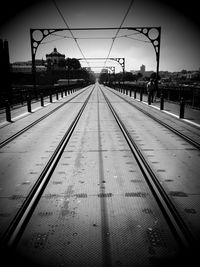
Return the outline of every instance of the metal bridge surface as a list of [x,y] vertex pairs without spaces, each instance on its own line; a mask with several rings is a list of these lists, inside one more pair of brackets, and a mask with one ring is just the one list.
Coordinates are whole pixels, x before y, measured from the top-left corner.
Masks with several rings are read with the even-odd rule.
[[[22,266],[39,266],[43,267],[68,266],[175,266],[194,263],[197,254],[196,250],[200,237],[200,183],[199,178],[200,168],[199,153],[200,135],[199,128],[143,104],[108,87],[96,83],[54,102],[49,105],[0,128],[0,173],[1,177],[0,194],[0,231],[2,248],[8,267],[18,263]],[[191,144],[186,137],[195,142]]]

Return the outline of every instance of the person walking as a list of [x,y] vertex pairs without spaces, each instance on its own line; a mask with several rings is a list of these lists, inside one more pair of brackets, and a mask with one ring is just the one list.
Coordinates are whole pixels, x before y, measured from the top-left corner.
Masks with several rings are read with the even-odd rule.
[[155,86],[153,79],[149,79],[151,80],[147,83],[147,87],[148,101],[149,106],[151,103],[152,101],[153,103],[153,97]]

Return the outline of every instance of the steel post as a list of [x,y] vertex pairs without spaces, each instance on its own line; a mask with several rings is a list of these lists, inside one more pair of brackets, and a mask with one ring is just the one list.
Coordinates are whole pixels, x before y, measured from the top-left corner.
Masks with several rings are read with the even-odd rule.
[[11,112],[10,105],[8,100],[5,100],[5,106],[6,116],[6,120],[9,122],[11,122]]
[[50,91],[49,95],[50,103],[52,103],[53,102],[52,97],[52,92]]
[[140,101],[144,100],[143,99],[143,88],[140,88]]
[[43,93],[40,94],[41,106],[44,106],[44,100]]
[[30,112],[32,112],[31,105],[31,99],[29,95],[27,98],[27,108],[28,112],[32,113]]
[[137,89],[135,87],[134,92],[134,99],[136,99]]
[[180,111],[179,118],[184,118],[185,104],[184,100],[185,99],[181,98],[180,103]]
[[163,110],[164,108],[164,97],[162,93],[161,92],[160,99],[160,110]]

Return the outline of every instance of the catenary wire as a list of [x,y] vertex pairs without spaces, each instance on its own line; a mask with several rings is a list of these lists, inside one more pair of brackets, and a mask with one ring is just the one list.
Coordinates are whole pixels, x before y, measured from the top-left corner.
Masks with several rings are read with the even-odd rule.
[[118,29],[117,30],[116,34],[115,35],[112,39],[112,41],[108,54],[104,63],[104,69],[105,67],[105,66],[109,57],[115,41],[120,30],[130,10],[133,4],[134,0],[131,0],[131,1],[128,8],[122,21]]
[[[62,40],[66,38],[69,39],[73,39],[73,37],[65,35],[63,35],[52,33],[51,35],[60,37],[62,38],[59,38],[43,42],[40,44],[45,44],[59,40]],[[135,38],[131,38],[132,35],[137,35],[142,33],[136,32],[138,33],[134,33],[123,35],[118,36],[115,38],[127,38],[125,37],[136,40],[143,42],[147,42],[148,41],[144,41],[140,39]],[[96,39],[111,39],[114,37],[76,37],[77,41],[78,40],[90,39],[88,40]]]
[[62,19],[67,27],[73,38],[81,54],[87,63],[89,67],[90,67],[90,66],[87,60],[84,55],[82,50],[79,44],[78,45],[77,37],[76,39],[73,33],[69,27],[67,22],[59,8],[55,0],[52,0],[52,1],[54,4],[56,8]]

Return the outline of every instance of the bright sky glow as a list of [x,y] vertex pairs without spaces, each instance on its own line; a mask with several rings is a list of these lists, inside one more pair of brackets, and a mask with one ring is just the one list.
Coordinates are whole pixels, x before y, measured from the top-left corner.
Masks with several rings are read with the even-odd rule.
[[[199,28],[195,25],[187,18],[170,7],[162,4],[162,1],[148,0],[135,0],[123,26],[141,27],[150,26],[162,26],[161,39],[160,70],[179,71],[183,69],[192,70],[197,70],[200,66],[200,51],[199,53],[200,41]],[[21,12],[0,29],[0,38],[7,39],[9,43],[10,57],[10,62],[29,60],[31,59],[30,39],[29,28],[66,28],[65,24],[52,1],[48,1],[42,1]],[[56,2],[68,24],[70,28],[95,27],[119,27],[130,3],[130,0],[73,0],[57,0]],[[143,35],[125,30],[120,30],[118,37],[115,41],[109,57],[124,57],[126,61],[126,70],[138,70],[143,63],[147,70],[155,70],[156,66],[155,53],[153,47]],[[77,40],[86,58],[95,57],[107,57],[112,42],[112,38],[115,36],[116,30],[108,31],[74,31],[73,33]],[[68,57],[83,58],[69,31],[61,31],[44,39],[43,44],[39,46],[36,57],[46,59],[46,54],[52,52],[55,46],[60,53],[64,54]],[[104,61],[89,61],[91,67],[94,66],[94,71],[97,72],[99,67],[103,66]],[[106,66],[116,66],[116,72],[121,71],[120,65],[112,61],[108,61]],[[88,65],[81,60],[82,67]],[[133,36],[123,37],[132,33]],[[98,39],[103,36],[106,39]]]

